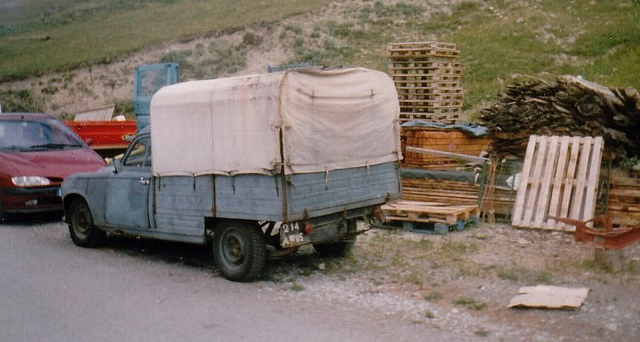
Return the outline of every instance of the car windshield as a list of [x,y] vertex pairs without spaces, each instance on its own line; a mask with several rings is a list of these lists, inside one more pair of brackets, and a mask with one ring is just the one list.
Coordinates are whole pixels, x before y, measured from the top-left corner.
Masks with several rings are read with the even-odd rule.
[[26,120],[0,120],[0,151],[36,151],[56,149],[64,149],[81,147],[82,143],[74,135],[63,123],[55,120]]

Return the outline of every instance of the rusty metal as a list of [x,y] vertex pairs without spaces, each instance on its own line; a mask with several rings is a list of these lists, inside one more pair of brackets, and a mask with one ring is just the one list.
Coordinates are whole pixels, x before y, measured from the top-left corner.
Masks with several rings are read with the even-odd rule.
[[[550,217],[550,218],[576,227],[575,234],[575,240],[599,246],[609,250],[614,250],[619,249],[640,240],[640,226],[630,227],[620,227],[614,228],[610,217],[604,216],[598,216],[586,221],[582,221],[573,219],[556,217]],[[591,225],[598,228],[588,227]]]

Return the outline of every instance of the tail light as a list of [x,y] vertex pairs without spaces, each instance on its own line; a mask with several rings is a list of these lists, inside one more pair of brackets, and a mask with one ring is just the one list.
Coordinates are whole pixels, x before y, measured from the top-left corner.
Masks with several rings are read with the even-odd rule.
[[374,210],[372,215],[377,218],[382,218],[383,212],[381,208],[381,206],[377,206]]
[[304,231],[305,235],[311,235],[313,231],[313,227],[310,222],[306,221],[304,225]]

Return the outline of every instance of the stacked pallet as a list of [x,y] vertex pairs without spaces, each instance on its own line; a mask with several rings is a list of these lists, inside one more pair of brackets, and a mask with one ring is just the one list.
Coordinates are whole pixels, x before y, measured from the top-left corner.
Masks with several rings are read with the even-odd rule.
[[487,187],[482,185],[463,181],[427,179],[417,179],[403,178],[402,182],[403,194],[402,199],[412,201],[435,202],[453,204],[463,204],[467,205],[484,203],[480,211],[490,211],[494,214],[502,216],[509,216],[511,213],[515,196],[512,190],[502,187],[494,188],[490,199],[486,197]]
[[463,69],[457,59],[459,52],[456,48],[455,44],[435,42],[411,42],[409,43],[391,43],[388,47],[390,61],[389,70],[398,92],[400,107],[400,117],[402,122],[417,119],[449,124],[459,121],[462,110],[463,93],[460,81]]

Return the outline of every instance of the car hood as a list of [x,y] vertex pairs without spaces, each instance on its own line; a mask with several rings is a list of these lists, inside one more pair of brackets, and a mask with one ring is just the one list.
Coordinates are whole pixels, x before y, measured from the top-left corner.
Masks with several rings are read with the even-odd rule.
[[41,151],[10,153],[4,153],[0,152],[0,170],[4,173],[16,176],[44,176],[50,178],[58,178],[61,180],[72,173],[83,172],[93,172],[105,166],[105,162],[101,157],[91,150],[87,148],[77,148],[79,149],[67,150]]

